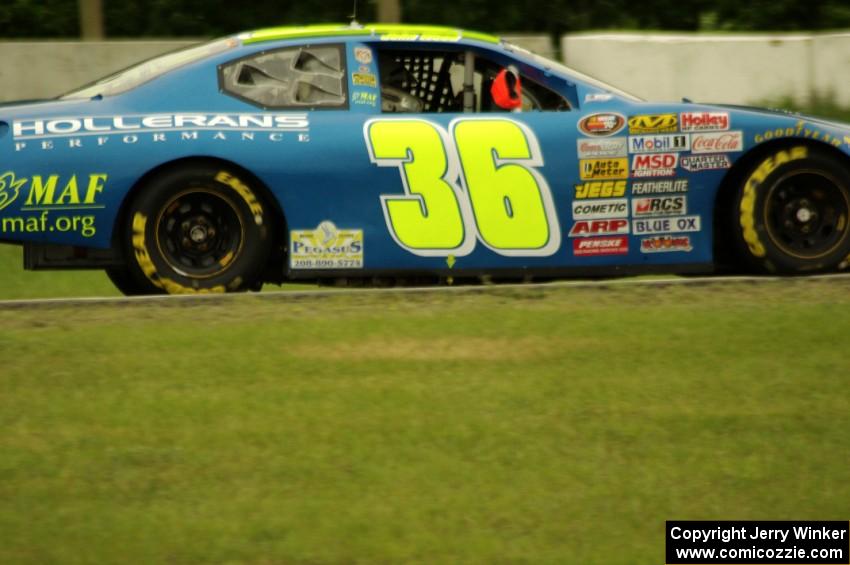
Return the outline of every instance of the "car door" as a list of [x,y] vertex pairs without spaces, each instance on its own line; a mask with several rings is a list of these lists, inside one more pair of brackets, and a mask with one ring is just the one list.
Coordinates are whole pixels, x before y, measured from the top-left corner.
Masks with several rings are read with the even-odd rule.
[[[576,143],[580,114],[572,110],[566,94],[553,87],[554,80],[545,81],[544,73],[501,54],[458,44],[394,43],[371,45],[378,63],[382,106],[370,109],[375,115],[364,124],[363,142],[374,170],[368,174],[373,206],[380,205],[384,229],[390,238],[383,249],[388,266],[400,264],[429,270],[501,273],[505,274],[567,270],[580,265],[570,243],[573,195],[580,181],[604,181],[596,195],[611,191],[609,206],[620,206],[616,211],[598,215],[600,219],[612,219],[616,215],[628,216],[623,187],[612,181],[627,176],[624,141],[618,170],[603,169],[613,163],[597,162],[585,175],[578,166]],[[496,105],[491,94],[493,84],[513,63],[520,67],[523,111],[510,112]],[[610,234],[628,233],[628,219],[607,225],[586,226]],[[605,254],[581,258],[587,264],[604,261]],[[569,88],[565,81],[559,81],[565,91]]]

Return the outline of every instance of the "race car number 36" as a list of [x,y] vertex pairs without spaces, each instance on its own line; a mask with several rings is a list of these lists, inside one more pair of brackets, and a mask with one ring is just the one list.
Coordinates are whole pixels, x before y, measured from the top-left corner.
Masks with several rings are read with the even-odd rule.
[[556,253],[561,243],[560,230],[550,188],[537,168],[544,164],[537,137],[526,125],[507,119],[477,118],[460,118],[452,121],[447,130],[438,124],[418,119],[374,119],[364,124],[364,134],[371,161],[379,167],[398,167],[405,194],[382,194],[380,198],[388,230],[398,245],[414,254],[422,256],[465,256],[473,251],[477,241],[499,254],[506,256],[547,256]]

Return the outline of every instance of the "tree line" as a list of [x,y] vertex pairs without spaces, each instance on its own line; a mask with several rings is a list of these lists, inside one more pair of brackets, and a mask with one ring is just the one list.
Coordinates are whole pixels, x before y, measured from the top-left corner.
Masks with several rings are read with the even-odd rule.
[[[820,30],[850,28],[850,3],[845,0],[666,0],[570,0],[495,2],[491,0],[401,0],[402,18],[405,22],[449,25],[498,33],[516,31],[558,35],[569,32],[592,30],[770,31]],[[294,25],[324,22],[347,22],[352,12],[354,0],[301,0],[295,1],[251,0],[244,2],[229,0],[137,0],[130,2],[103,0],[103,14],[106,37],[118,38],[159,37],[211,37],[273,25]],[[0,38],[71,38],[80,36],[80,27],[77,0],[3,0],[0,4]],[[358,21],[374,22],[376,11],[375,2],[359,0]]]

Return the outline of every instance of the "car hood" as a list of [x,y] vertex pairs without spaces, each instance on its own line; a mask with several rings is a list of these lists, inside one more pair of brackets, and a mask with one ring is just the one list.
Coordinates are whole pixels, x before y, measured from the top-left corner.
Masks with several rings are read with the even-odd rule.
[[825,126],[850,130],[850,123],[826,119],[794,111],[741,105],[723,104],[711,104],[711,106],[752,113],[768,116],[779,117],[794,118],[804,120],[808,122]]

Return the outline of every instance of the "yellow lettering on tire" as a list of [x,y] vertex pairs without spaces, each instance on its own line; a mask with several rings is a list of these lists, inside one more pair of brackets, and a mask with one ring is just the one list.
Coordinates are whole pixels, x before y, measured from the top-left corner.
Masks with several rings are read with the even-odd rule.
[[752,173],[745,183],[739,209],[739,223],[742,230],[743,238],[747,245],[751,254],[755,257],[763,258],[767,255],[767,251],[759,236],[759,232],[756,228],[756,202],[758,191],[764,180],[780,166],[789,162],[807,158],[809,149],[805,146],[797,146],[787,150],[782,150],[764,159]]
[[450,128],[459,153],[462,169],[461,180],[469,196],[474,214],[478,233],[482,243],[499,254],[511,256],[550,255],[556,252],[561,242],[559,225],[550,189],[541,174],[533,168],[543,165],[542,155],[535,135],[525,126],[508,119],[459,119],[452,122]]
[[371,161],[381,167],[398,167],[405,194],[385,194],[380,197],[388,230],[397,243],[412,253],[424,256],[463,256],[472,252],[477,238],[494,252],[507,256],[547,256],[556,253],[561,243],[560,229],[551,192],[546,180],[536,168],[544,164],[536,135],[526,126],[513,120],[494,118],[459,118],[450,123],[451,136],[439,125],[420,119],[374,119],[364,125],[364,135]]
[[381,195],[381,201],[387,226],[397,243],[414,254],[425,256],[465,255],[473,250],[475,236],[467,228],[471,214],[456,181],[458,169],[455,153],[447,150],[448,134],[437,125],[422,120],[411,119],[407,120],[371,120],[363,127],[371,161],[381,167],[399,167],[405,195]]

